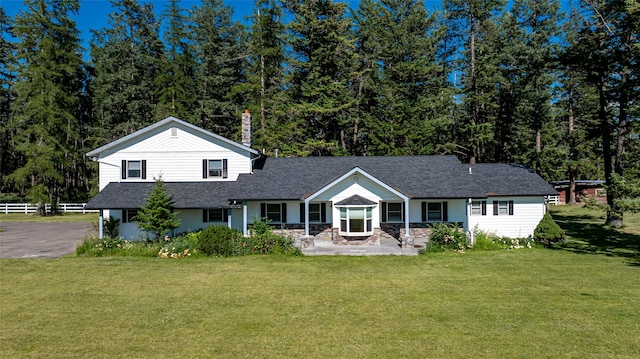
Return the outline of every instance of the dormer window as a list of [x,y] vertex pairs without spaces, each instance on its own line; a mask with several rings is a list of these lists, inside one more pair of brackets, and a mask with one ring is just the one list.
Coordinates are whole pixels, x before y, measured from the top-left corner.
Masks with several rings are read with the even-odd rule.
[[228,176],[227,163],[227,159],[203,159],[203,178],[227,178]]

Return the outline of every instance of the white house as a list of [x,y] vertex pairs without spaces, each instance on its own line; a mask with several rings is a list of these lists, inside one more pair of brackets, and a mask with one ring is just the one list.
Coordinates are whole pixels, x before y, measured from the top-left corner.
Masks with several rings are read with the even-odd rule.
[[334,157],[269,158],[251,148],[250,114],[243,114],[243,144],[239,144],[175,118],[170,117],[88,153],[89,157],[99,162],[100,192],[87,204],[87,208],[100,210],[103,218],[113,217],[121,220],[120,235],[127,239],[141,239],[145,235],[131,219],[143,204],[156,178],[162,177],[172,196],[181,225],[176,232],[197,230],[211,224],[224,224],[248,234],[250,223],[256,218],[268,218],[277,230],[292,234],[302,240],[303,246],[312,246],[316,240],[330,240],[334,243],[379,243],[380,238],[395,238],[404,246],[411,246],[414,241],[426,241],[433,222],[456,222],[466,231],[480,230],[510,237],[529,237],[546,211],[545,196],[558,194],[541,177],[522,166],[507,164],[461,164],[455,156]]

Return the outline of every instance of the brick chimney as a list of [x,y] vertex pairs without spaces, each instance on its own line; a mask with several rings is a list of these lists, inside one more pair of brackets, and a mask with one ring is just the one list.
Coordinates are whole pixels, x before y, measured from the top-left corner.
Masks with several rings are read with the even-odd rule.
[[243,114],[242,115],[242,144],[248,147],[251,147],[252,143],[252,118],[250,113],[249,110],[245,110]]

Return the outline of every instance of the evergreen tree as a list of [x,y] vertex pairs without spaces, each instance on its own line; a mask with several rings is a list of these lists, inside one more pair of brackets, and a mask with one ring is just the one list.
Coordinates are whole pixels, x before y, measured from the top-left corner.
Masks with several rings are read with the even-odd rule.
[[111,0],[114,12],[109,15],[108,27],[93,32],[91,43],[91,57],[95,72],[92,86],[93,100],[97,122],[94,130],[96,146],[104,144],[133,132],[153,122],[158,100],[158,96],[155,85],[160,72],[163,45],[159,38],[159,23],[154,14],[152,4],[141,4],[136,0]]
[[191,26],[190,19],[179,5],[179,0],[171,0],[164,11],[163,16],[167,23],[165,30],[165,37],[166,51],[162,59],[162,66],[156,79],[158,99],[158,104],[155,117],[159,119],[172,115],[184,120],[193,122],[195,118],[197,91],[195,70],[197,66],[195,61],[194,44],[188,37]]
[[159,241],[170,231],[180,226],[180,220],[177,219],[177,213],[173,212],[174,206],[170,195],[164,183],[161,178],[157,178],[153,187],[146,200],[146,202],[135,217],[135,221],[139,226],[152,235],[152,240]]
[[470,163],[483,162],[492,160],[494,141],[494,128],[499,107],[499,100],[496,91],[496,84],[500,82],[499,63],[498,55],[500,50],[495,17],[504,6],[504,0],[444,0],[444,7],[446,12],[448,29],[450,38],[453,42],[452,46],[456,46],[464,49],[455,66],[455,72],[460,75],[461,80],[459,100],[463,102],[463,110],[459,113],[461,117],[456,119],[456,130],[454,134],[458,139],[458,145],[465,150]]
[[15,99],[15,95],[13,87],[16,77],[15,71],[12,67],[15,62],[15,43],[9,40],[14,37],[12,33],[12,19],[7,15],[2,7],[0,7],[0,193],[10,188],[4,181],[5,176],[13,172],[18,166],[16,159],[16,153],[13,132],[10,131],[11,107],[12,103]]
[[196,118],[196,125],[228,138],[238,138],[240,126],[239,116],[242,111],[244,100],[233,96],[232,87],[238,83],[244,81],[244,64],[247,56],[243,40],[243,26],[239,23],[232,20],[233,10],[221,0],[204,0],[201,6],[193,10],[191,15],[194,23],[192,38],[196,45],[196,50],[198,67],[197,72],[197,108],[194,114]]
[[353,78],[354,51],[355,44],[351,30],[351,22],[346,16],[346,4],[325,0],[303,1],[304,0],[288,1],[286,5],[293,18],[287,27],[292,56],[289,60],[290,77],[288,95],[290,102],[287,121],[285,125],[287,137],[281,140],[283,145],[289,145],[288,152],[297,155],[322,155],[348,152],[345,136],[352,131],[355,116],[356,101],[349,85]]
[[362,110],[367,112],[365,118],[369,119],[362,128],[367,145],[367,154],[383,155],[404,154],[432,154],[449,140],[447,127],[450,123],[448,108],[452,105],[451,96],[448,92],[447,83],[441,80],[442,65],[437,60],[438,43],[442,40],[444,32],[437,27],[435,14],[428,15],[422,0],[407,1],[391,0],[374,1],[365,0],[360,3],[356,18],[358,45],[366,73],[365,80],[365,99],[363,99]]
[[254,139],[254,147],[259,148],[265,148],[270,154],[276,148],[278,148],[277,139],[280,135],[279,121],[282,117],[282,109],[285,102],[282,95],[284,88],[284,66],[285,54],[283,14],[280,5],[274,0],[255,0],[256,12],[251,18],[251,27],[248,36],[248,56],[246,64],[246,82],[237,84],[233,89],[234,93],[241,93],[246,100],[242,107],[250,110],[253,115]]
[[12,132],[15,137],[16,151],[22,159],[21,167],[17,168],[8,178],[19,188],[25,189],[29,200],[34,203],[42,204],[47,201],[53,205],[53,209],[60,198],[66,198],[65,190],[69,188],[68,175],[79,168],[74,166],[84,161],[82,154],[77,146],[80,133],[79,97],[82,90],[82,65],[81,48],[75,23],[70,16],[78,11],[79,5],[77,0],[52,1],[38,0],[26,0],[27,10],[21,12],[16,16],[14,33],[20,41],[17,46],[17,81],[15,85],[16,99],[12,106],[13,116]]

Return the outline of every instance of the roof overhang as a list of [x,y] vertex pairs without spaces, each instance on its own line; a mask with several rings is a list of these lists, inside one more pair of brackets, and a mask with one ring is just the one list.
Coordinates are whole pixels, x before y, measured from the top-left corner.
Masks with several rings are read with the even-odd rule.
[[335,186],[352,175],[356,173],[365,177],[404,200],[409,200],[409,197],[375,177],[360,168],[356,166],[352,169],[323,187],[307,196],[302,198],[307,203],[311,201],[328,190]]

